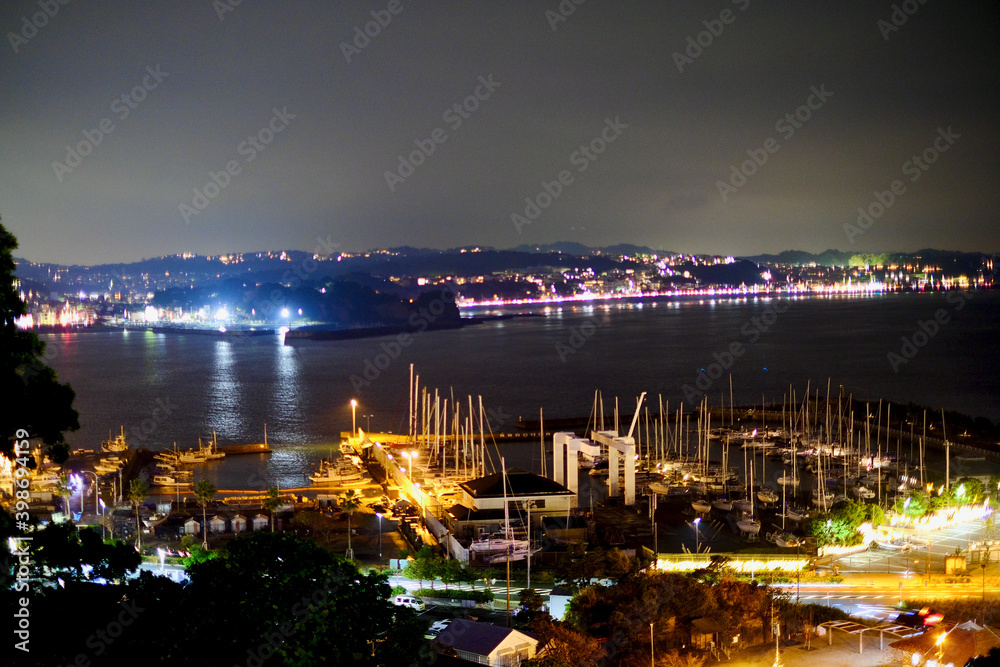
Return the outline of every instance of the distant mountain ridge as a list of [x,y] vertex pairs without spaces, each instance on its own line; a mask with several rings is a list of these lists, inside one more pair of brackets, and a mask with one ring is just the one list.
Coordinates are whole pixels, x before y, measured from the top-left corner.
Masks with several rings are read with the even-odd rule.
[[654,249],[647,246],[640,246],[632,244],[619,244],[601,247],[589,246],[580,243],[563,241],[545,244],[523,244],[511,249],[514,251],[532,253],[550,253],[554,252],[579,256],[592,256],[596,254],[617,256],[624,255],[646,255],[673,256],[679,254],[671,251]]
[[[581,268],[585,265],[598,273],[610,270],[637,267],[637,256],[677,257],[680,253],[629,244],[593,248],[571,241],[534,245],[522,245],[505,250],[473,246],[443,250],[405,246],[364,252],[344,252],[337,261],[313,262],[313,253],[298,250],[233,253],[229,255],[187,256],[174,255],[144,259],[136,262],[86,266],[33,263],[17,258],[16,274],[23,282],[49,282],[57,271],[72,276],[82,290],[99,285],[106,289],[112,278],[147,274],[151,276],[202,274],[220,278],[253,275],[255,282],[281,282],[293,275],[303,282],[361,272],[376,276],[487,275],[513,271],[527,272],[548,267]],[[978,267],[989,254],[927,249],[911,253],[857,253],[830,249],[817,254],[795,250],[735,258],[758,265],[765,264],[843,266],[877,262],[924,263],[952,272],[970,271]],[[242,261],[219,261],[235,255],[242,256]]]

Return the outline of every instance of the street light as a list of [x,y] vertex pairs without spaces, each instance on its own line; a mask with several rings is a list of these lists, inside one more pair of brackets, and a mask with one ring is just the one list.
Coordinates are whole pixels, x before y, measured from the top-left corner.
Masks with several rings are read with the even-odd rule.
[[376,513],[377,518],[378,516],[379,534],[378,542],[379,546],[379,556],[380,562],[382,557],[382,513]]
[[407,473],[409,479],[412,484],[412,473],[408,471],[412,468],[411,453],[404,451],[399,453],[401,456],[407,459],[407,468],[401,469],[403,473]]
[[370,419],[375,415],[371,414],[364,414],[366,415],[362,415],[367,421],[367,431],[371,431],[370,423]]
[[[99,502],[99,484],[98,477],[96,472],[86,470],[82,470],[81,473],[86,474],[90,474],[94,476],[95,482],[95,513],[99,516],[101,515],[100,511]],[[81,515],[83,512],[83,502],[81,499]]]
[[356,400],[352,398],[350,402],[351,407],[352,411],[352,438],[356,436],[357,431],[356,426],[356,409],[358,404]]
[[696,533],[696,553],[700,553],[700,543],[699,524],[701,520],[701,517],[696,517],[693,523]]

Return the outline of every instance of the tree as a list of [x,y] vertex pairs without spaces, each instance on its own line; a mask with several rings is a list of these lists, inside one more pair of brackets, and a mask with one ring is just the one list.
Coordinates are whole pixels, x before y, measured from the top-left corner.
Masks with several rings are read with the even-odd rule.
[[0,393],[4,398],[0,412],[0,431],[5,435],[0,440],[0,452],[12,458],[14,440],[9,439],[16,433],[20,438],[40,438],[46,447],[46,453],[55,461],[61,463],[68,457],[69,449],[64,440],[63,431],[73,431],[79,428],[78,414],[72,406],[75,395],[70,385],[58,383],[56,373],[44,363],[45,345],[35,333],[19,329],[14,322],[28,311],[16,288],[13,252],[17,247],[17,239],[0,224],[0,327]]
[[515,627],[522,628],[528,628],[540,617],[552,618],[547,612],[543,611],[544,599],[538,592],[533,589],[524,589],[518,592],[518,597],[520,605],[514,621]]
[[278,489],[275,487],[270,487],[265,498],[262,503],[262,507],[269,512],[271,532],[274,533],[274,511],[283,504],[284,500],[280,497]]
[[176,636],[166,628],[160,637],[171,645],[171,651],[157,654],[163,662],[214,665],[248,664],[323,665],[408,665],[417,662],[426,623],[421,624],[413,611],[391,604],[391,589],[386,576],[374,573],[363,574],[350,562],[311,542],[285,533],[260,532],[230,540],[221,550],[221,557],[191,567],[183,608],[199,610],[197,614],[176,614]]
[[428,580],[432,582],[433,589],[433,580],[437,578],[441,571],[441,563],[442,559],[435,554],[433,547],[425,544],[417,553],[413,559],[407,561],[406,567],[402,570],[402,575],[410,579],[417,580],[422,588],[423,580]]
[[79,529],[79,537],[81,548],[81,561],[92,566],[90,578],[102,578],[110,582],[122,581],[128,573],[136,570],[142,561],[140,554],[134,548],[119,540],[102,540],[99,530],[92,528]]
[[136,520],[136,548],[141,550],[141,538],[140,509],[144,500],[148,495],[148,488],[145,482],[139,479],[133,479],[130,483],[128,498],[134,509]]
[[606,663],[607,653],[601,644],[595,639],[573,628],[567,624],[545,618],[539,618],[532,625],[532,629],[539,638],[539,645],[544,647],[541,653],[533,659],[521,663],[531,667],[595,667]]
[[836,544],[849,546],[860,544],[863,538],[859,529],[864,522],[871,522],[874,526],[884,521],[884,512],[872,505],[847,500],[836,503],[829,513],[820,515],[808,523],[806,527],[806,533],[817,538],[818,545]]
[[351,546],[351,518],[353,514],[362,504],[362,497],[353,490],[348,490],[340,500],[339,505],[348,515],[348,547],[346,555],[348,559],[353,559],[353,550]]
[[990,649],[988,653],[971,658],[966,664],[966,667],[989,667],[992,665],[1000,664],[1000,648],[995,647]]
[[207,506],[213,499],[217,491],[216,487],[209,480],[201,480],[195,485],[194,494],[198,502],[202,506],[203,512],[203,542],[202,547],[208,550],[207,533]]
[[971,477],[962,477],[951,485],[951,490],[954,496],[956,504],[981,504],[986,496],[984,484],[978,479]]
[[296,514],[292,520],[293,524],[306,528],[313,534],[323,536],[324,540],[327,544],[330,542],[332,532],[335,530],[336,524],[331,517],[321,512],[315,511],[304,511]]
[[673,649],[664,652],[662,656],[657,656],[657,664],[661,667],[702,667],[707,660],[709,654],[701,652]]
[[73,517],[70,505],[70,499],[72,490],[67,473],[63,472],[60,475],[55,487],[57,494],[63,499],[64,511],[66,516],[66,520],[72,521]]

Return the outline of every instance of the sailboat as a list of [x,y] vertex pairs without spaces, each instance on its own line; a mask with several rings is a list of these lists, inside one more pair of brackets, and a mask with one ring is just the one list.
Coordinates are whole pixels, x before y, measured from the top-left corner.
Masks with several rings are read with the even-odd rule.
[[509,515],[509,506],[506,495],[507,481],[504,458],[501,457],[501,461],[504,495],[504,532],[486,536],[470,544],[470,550],[483,554],[483,560],[488,563],[523,561],[527,556],[541,550],[531,548],[530,539],[515,538]]
[[[768,505],[777,503],[779,499],[775,491],[766,486],[763,485],[756,491],[757,499],[761,502]],[[766,480],[766,457],[762,451],[762,477]]]
[[[743,532],[753,535],[759,533],[761,525],[759,521],[753,518],[753,495],[751,492],[750,497],[750,512],[746,517],[737,521],[737,527]],[[754,470],[751,464],[750,473],[750,488],[753,489],[753,476]]]

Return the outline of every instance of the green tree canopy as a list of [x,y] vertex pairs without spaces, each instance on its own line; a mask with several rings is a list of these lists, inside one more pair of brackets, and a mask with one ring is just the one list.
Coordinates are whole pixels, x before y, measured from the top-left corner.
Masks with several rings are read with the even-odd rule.
[[423,625],[411,610],[391,604],[391,590],[386,577],[375,573],[361,574],[354,565],[309,541],[280,533],[257,533],[230,541],[218,558],[191,567],[190,592],[183,604],[190,611],[177,631],[169,656],[161,653],[164,662],[178,659],[183,664],[246,664],[250,653],[260,657],[275,654],[266,664],[305,665],[346,665],[409,664],[415,661],[422,644]]

